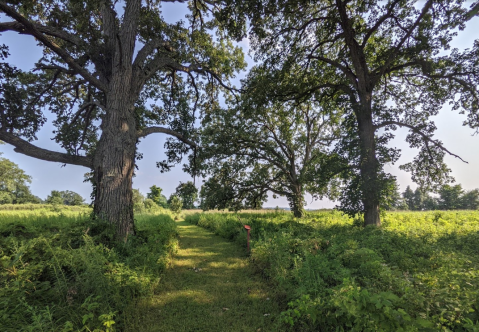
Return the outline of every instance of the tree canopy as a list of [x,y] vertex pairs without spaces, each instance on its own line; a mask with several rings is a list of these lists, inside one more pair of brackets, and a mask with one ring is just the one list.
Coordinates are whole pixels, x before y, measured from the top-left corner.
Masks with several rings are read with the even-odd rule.
[[168,200],[169,208],[173,213],[178,214],[180,213],[183,206],[182,200],[177,195],[173,194],[172,194]]
[[[203,176],[210,175],[202,187],[203,208],[211,209],[215,208],[224,209],[258,208],[266,201],[268,192],[276,196],[286,197],[295,216],[300,218],[304,213],[304,195],[307,191],[316,198],[327,196],[333,199],[336,188],[331,180],[342,171],[345,164],[331,149],[332,143],[339,139],[339,121],[342,114],[336,110],[313,100],[300,103],[293,101],[281,101],[268,93],[275,86],[269,83],[271,78],[259,68],[254,68],[242,85],[243,93],[240,103],[235,102],[229,109],[216,109],[203,123],[201,134],[200,166]],[[282,85],[290,84],[294,77],[283,78]]]
[[433,136],[436,127],[432,119],[448,101],[454,110],[467,113],[466,125],[477,129],[479,125],[479,97],[477,88],[479,81],[479,43],[475,42],[465,52],[450,48],[450,43],[456,34],[475,13],[463,1],[451,0],[406,1],[402,0],[374,1],[353,0],[295,1],[256,0],[239,2],[230,0],[220,16],[233,34],[240,38],[246,35],[246,21],[249,25],[248,33],[256,60],[261,61],[265,72],[270,72],[273,81],[281,82],[283,77],[297,76],[297,83],[286,86],[280,84],[270,92],[285,100],[332,100],[345,111],[342,122],[342,137],[336,151],[342,158],[349,161],[350,170],[340,202],[342,210],[351,214],[363,212],[365,224],[380,225],[379,205],[395,179],[384,171],[384,164],[397,162],[401,151],[387,145],[397,128],[406,128],[410,132],[405,139],[412,148],[418,148],[419,152],[414,161],[402,166],[425,191],[451,181],[450,170],[442,161],[446,153],[458,157]]
[[198,190],[194,184],[193,182],[189,181],[185,183],[180,182],[180,183],[176,188],[175,195],[181,199],[182,203],[182,208],[185,209],[194,209],[195,207],[195,202],[197,201],[198,195]]
[[479,209],[479,189],[476,189],[468,191],[464,191],[461,184],[453,185],[446,184],[440,187],[437,192],[437,195],[431,196],[429,192],[423,191],[418,187],[414,192],[408,185],[402,195],[404,199],[406,207],[410,210],[456,210],[460,209],[469,210],[475,210]]
[[[112,0],[63,1],[39,0],[14,1],[0,1],[0,32],[12,31],[31,36],[43,50],[43,54],[31,71],[21,71],[8,63],[8,45],[1,48],[0,85],[0,139],[15,147],[15,151],[43,160],[84,166],[91,169],[93,185],[95,189],[94,212],[98,218],[116,226],[117,238],[125,240],[130,233],[134,232],[133,217],[132,178],[137,156],[137,144],[142,138],[155,133],[163,133],[173,137],[166,144],[168,159],[158,164],[164,169],[179,161],[194,143],[194,122],[198,111],[205,112],[217,103],[220,92],[232,90],[227,81],[245,66],[241,49],[234,46],[213,15],[222,5],[200,0],[185,6],[181,0],[175,5],[186,7],[190,13],[184,20],[169,24],[163,16],[160,1],[128,0],[120,3]],[[49,151],[32,144],[36,134],[45,122],[45,108],[55,116],[53,123],[56,128],[53,138],[65,152]]]
[[76,205],[82,205],[84,204],[84,200],[81,196],[81,195],[75,192],[67,190],[63,191],[52,190],[50,195],[49,195],[45,201],[45,203],[50,204],[59,204],[75,206]]
[[[401,151],[388,145],[398,127],[407,129],[406,143],[420,151],[413,161],[402,166],[420,186],[420,192],[436,191],[453,180],[443,157],[448,154],[461,159],[433,136],[436,128],[433,118],[448,102],[455,111],[467,114],[465,125],[479,130],[479,44],[476,40],[466,51],[451,49],[450,45],[456,34],[479,10],[478,3],[471,7],[463,0],[331,0],[309,1],[284,0],[216,1],[170,1],[190,12],[185,19],[171,24],[163,17],[161,1],[65,0],[0,0],[0,32],[16,32],[33,37],[44,52],[31,71],[22,71],[9,64],[8,44],[0,46],[0,139],[15,147],[15,151],[44,160],[89,167],[94,191],[94,216],[116,226],[117,239],[125,240],[133,231],[134,196],[132,184],[140,139],[160,132],[170,136],[165,145],[167,160],[157,162],[162,171],[168,170],[192,149],[190,173],[210,172],[211,177],[202,189],[204,206],[261,206],[267,191],[286,196],[299,217],[304,204],[303,195],[306,191],[319,196],[332,193],[331,179],[339,179],[342,187],[339,198],[342,210],[350,214],[363,213],[365,224],[380,225],[380,207],[397,192],[394,179],[383,167],[398,160]],[[245,65],[242,52],[231,40],[249,37],[257,66],[243,83],[241,96],[230,94],[238,91],[228,83]],[[50,151],[32,144],[44,122],[46,109],[53,114],[54,138],[64,152]],[[200,133],[197,119],[202,118],[206,128]],[[228,109],[219,107],[223,96]],[[212,161],[199,166],[197,160]]]
[[150,187],[150,191],[147,195],[147,198],[153,200],[157,205],[162,207],[165,208],[167,207],[167,201],[166,197],[162,194],[162,189],[159,187],[155,185],[154,185]]

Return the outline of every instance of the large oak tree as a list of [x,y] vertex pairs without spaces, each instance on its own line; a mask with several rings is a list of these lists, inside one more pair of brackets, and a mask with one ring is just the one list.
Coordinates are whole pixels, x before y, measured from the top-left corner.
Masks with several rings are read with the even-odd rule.
[[383,164],[396,161],[401,151],[386,145],[400,126],[410,131],[405,140],[414,148],[419,148],[420,152],[413,162],[403,166],[422,187],[429,190],[435,183],[446,183],[449,179],[449,170],[442,161],[445,154],[455,155],[433,136],[436,127],[432,119],[448,101],[454,110],[468,113],[466,124],[476,129],[479,124],[479,96],[478,92],[479,72],[479,42],[470,43],[472,48],[462,51],[450,48],[450,42],[467,21],[477,14],[478,4],[470,9],[469,3],[459,0],[390,0],[386,1],[364,0],[324,0],[320,1],[296,0],[255,0],[244,2],[231,1],[220,15],[229,29],[240,37],[246,34],[245,26],[237,22],[248,23],[252,47],[257,60],[261,61],[265,71],[277,72],[281,75],[298,75],[302,82],[286,91],[271,91],[287,99],[306,100],[310,98],[332,98],[347,111],[343,124],[343,138],[336,151],[349,160],[352,172],[341,200],[342,209],[352,214],[363,211],[366,224],[380,225],[379,209],[381,197],[394,179],[383,171]]
[[[200,0],[190,2],[182,1],[128,0],[124,1],[104,0],[10,0],[0,2],[1,17],[0,32],[12,31],[31,36],[43,50],[43,55],[31,72],[23,72],[5,62],[0,66],[0,139],[14,146],[16,152],[44,160],[90,167],[95,190],[94,211],[99,218],[116,226],[117,238],[125,240],[134,231],[133,218],[132,182],[137,154],[137,144],[141,138],[154,133],[165,133],[180,141],[168,141],[170,161],[178,160],[178,155],[187,151],[189,146],[195,146],[192,136],[196,109],[203,110],[215,105],[221,89],[229,88],[226,83],[236,70],[245,67],[241,50],[231,44],[210,14],[222,5]],[[54,113],[55,138],[65,152],[50,151],[31,144],[45,120],[44,109]],[[163,18],[161,5],[165,2],[176,2],[191,12],[186,20],[170,24]],[[8,59],[8,48],[4,45],[1,50],[3,59]],[[169,163],[161,163],[168,169]]]

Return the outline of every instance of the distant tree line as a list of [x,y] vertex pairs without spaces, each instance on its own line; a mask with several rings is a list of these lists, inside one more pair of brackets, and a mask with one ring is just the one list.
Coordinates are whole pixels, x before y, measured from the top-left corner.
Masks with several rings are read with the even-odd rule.
[[84,203],[84,198],[82,198],[82,196],[75,192],[67,190],[65,191],[60,191],[52,190],[50,195],[49,195],[45,201],[46,204],[63,205],[83,205]]
[[[6,158],[0,157],[0,204],[22,204],[27,203],[61,205],[80,205],[84,204],[84,198],[78,193],[68,190],[62,191],[52,190],[45,200],[33,195],[28,185],[32,181],[31,176],[27,175],[19,166]],[[155,210],[159,207],[164,208],[169,208],[174,212],[178,212],[182,209],[195,209],[198,197],[198,191],[193,182],[189,181],[185,183],[180,182],[175,191],[168,199],[162,192],[162,188],[155,185],[151,186],[149,192],[145,198],[138,189],[133,189],[133,193],[134,211],[139,212]]]
[[423,191],[418,187],[413,191],[408,185],[405,191],[401,193],[397,190],[390,196],[390,203],[385,207],[390,210],[409,210],[413,211],[432,210],[475,210],[479,209],[479,189],[467,191],[463,189],[461,184],[455,185],[442,185],[437,192],[437,195],[432,195],[428,191]]
[[79,194],[69,190],[63,191],[59,191],[53,190],[49,196],[44,201],[40,198],[32,194],[28,185],[32,181],[31,176],[27,175],[19,166],[6,158],[0,157],[0,204],[23,204],[27,203],[40,204],[42,203],[58,205],[80,205],[84,204],[84,200]]
[[139,189],[133,189],[134,212],[154,211],[160,208],[167,208],[175,213],[179,213],[183,207],[183,209],[193,209],[197,207],[196,205],[198,196],[198,190],[193,183],[194,182],[189,181],[185,183],[181,182],[176,188],[174,193],[172,193],[168,199],[162,193],[163,189],[155,185],[151,186],[149,191],[145,197],[140,191]]
[[28,184],[31,183],[31,177],[18,167],[18,165],[5,158],[0,157],[0,204],[12,204],[35,203],[41,203],[41,199],[33,195],[30,191]]
[[[394,180],[382,200],[381,205],[385,210],[409,210],[413,211],[432,210],[479,210],[479,189],[467,191],[463,189],[461,184],[453,185],[446,184],[441,186],[434,195],[427,191],[417,188],[413,191],[409,185],[404,192],[400,192],[399,187]],[[31,181],[31,176],[27,175],[18,165],[5,158],[0,157],[0,204],[6,204],[43,203],[57,205],[80,205],[85,204],[82,196],[75,192],[68,190],[62,191],[52,190],[49,196],[44,200],[32,194],[28,185]],[[211,201],[216,201],[217,197],[212,194],[209,186],[212,182],[208,180],[202,188],[200,197],[198,197],[198,190],[192,181],[179,184],[169,198],[162,194],[162,188],[155,185],[151,186],[145,198],[138,189],[133,189],[134,211],[139,212],[155,210],[159,207],[168,208],[177,214],[182,209],[202,208],[206,210],[212,208]],[[241,209],[262,208],[264,199],[252,205],[245,204],[237,207]]]

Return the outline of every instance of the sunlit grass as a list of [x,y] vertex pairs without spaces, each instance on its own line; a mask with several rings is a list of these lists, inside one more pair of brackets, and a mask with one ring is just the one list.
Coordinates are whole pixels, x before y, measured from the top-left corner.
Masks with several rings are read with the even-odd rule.
[[281,319],[296,331],[339,330],[379,331],[475,331],[479,329],[479,211],[456,211],[390,212],[382,214],[382,227],[362,227],[362,218],[351,218],[336,211],[307,212],[307,217],[303,219],[294,219],[291,213],[223,213],[193,214],[186,217],[189,222],[206,228],[245,247],[246,235],[244,224],[251,225],[252,263],[260,274],[269,280],[279,292],[283,291],[290,304]]
[[263,281],[252,273],[244,248],[228,242],[202,229],[183,222],[179,222],[180,242],[178,253],[174,257],[172,267],[165,275],[162,281],[162,290],[155,296],[140,303],[136,311],[131,313],[129,331],[229,331],[280,331],[278,320],[281,305],[274,296],[274,290],[265,285]]

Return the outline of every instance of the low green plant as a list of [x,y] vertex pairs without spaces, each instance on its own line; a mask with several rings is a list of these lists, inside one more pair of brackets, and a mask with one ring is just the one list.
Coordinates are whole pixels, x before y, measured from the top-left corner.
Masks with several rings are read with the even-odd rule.
[[479,211],[393,212],[383,214],[383,227],[361,227],[361,218],[352,219],[336,211],[308,213],[303,221],[294,220],[290,214],[267,213],[199,213],[186,216],[185,220],[211,230],[219,235],[246,245],[244,225],[251,225],[251,262],[263,276],[276,286],[277,291],[284,294],[288,304],[281,317],[283,323],[295,330],[354,331],[479,331],[479,224]]
[[161,275],[170,263],[171,255],[177,248],[177,234],[175,222],[168,215],[139,215],[134,223],[137,231],[126,243],[115,243],[112,239],[109,225],[91,221],[88,214],[70,214],[66,209],[59,212],[38,210],[26,211],[0,211],[0,325],[2,331],[111,331],[124,329],[126,312],[141,298],[153,294],[158,285]]

